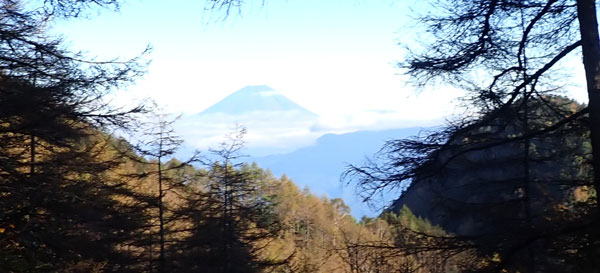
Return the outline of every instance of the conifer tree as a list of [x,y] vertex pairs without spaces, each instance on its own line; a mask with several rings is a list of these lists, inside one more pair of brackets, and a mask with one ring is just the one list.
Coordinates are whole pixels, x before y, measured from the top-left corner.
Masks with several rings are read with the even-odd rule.
[[20,1],[5,1],[0,4],[0,121],[0,158],[0,189],[2,211],[0,215],[0,260],[1,272],[20,272],[121,271],[135,270],[137,264],[135,251],[127,251],[138,247],[142,239],[136,234],[145,224],[145,218],[137,203],[124,204],[118,201],[119,197],[138,198],[107,174],[122,163],[106,152],[109,139],[101,130],[111,128],[126,128],[133,114],[141,112],[141,107],[123,110],[111,108],[101,99],[110,89],[130,80],[140,73],[138,62],[97,62],[84,60],[80,54],[70,52],[64,48],[59,40],[48,37],[43,28],[55,15],[68,16],[84,4],[103,4],[98,1],[48,1],[45,9],[25,10]]
[[[186,168],[196,161],[199,154],[197,152],[185,162],[177,161],[172,158],[184,140],[176,135],[172,126],[177,118],[169,120],[169,116],[165,114],[161,114],[153,113],[151,119],[137,137],[138,143],[132,147],[137,153],[128,157],[139,164],[149,166],[144,171],[130,174],[130,175],[139,179],[144,179],[149,177],[155,181],[156,189],[151,192],[156,192],[155,202],[152,202],[158,212],[156,216],[158,239],[158,262],[156,268],[156,272],[169,272],[166,260],[174,257],[167,257],[168,242],[167,238],[170,234],[176,232],[168,229],[167,225],[176,220],[172,211],[170,211],[165,198],[167,194],[176,190],[185,190],[188,179],[174,174],[178,171]],[[154,260],[151,256],[149,260]]]
[[261,189],[262,185],[257,174],[258,169],[243,163],[236,162],[241,157],[240,152],[244,145],[243,138],[246,130],[242,128],[233,135],[217,149],[211,150],[214,157],[210,159],[205,158],[203,164],[208,168],[205,179],[203,190],[198,191],[190,197],[187,213],[193,221],[191,235],[182,247],[186,256],[181,270],[215,272],[258,272],[261,268],[269,266],[277,262],[260,259],[258,252],[262,245],[275,238],[281,228],[273,211],[273,204],[268,197],[263,195]]

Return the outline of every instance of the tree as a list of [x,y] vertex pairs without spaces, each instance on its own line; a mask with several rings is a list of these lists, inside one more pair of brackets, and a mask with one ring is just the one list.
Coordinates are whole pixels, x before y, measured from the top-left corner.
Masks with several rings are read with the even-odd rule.
[[122,162],[110,155],[110,138],[83,121],[75,119],[68,104],[56,99],[57,93],[41,88],[35,88],[23,83],[13,84],[3,82],[0,121],[3,125],[0,135],[2,139],[1,152],[3,160],[0,182],[3,197],[1,203],[3,210],[1,215],[3,224],[1,257],[4,272],[29,272],[68,271],[74,268],[82,270],[103,270],[109,272],[116,267],[135,268],[135,258],[124,250],[127,246],[136,247],[143,238],[135,234],[145,226],[143,208],[133,204],[124,204],[117,200],[124,196],[138,198],[109,175],[110,171],[119,167]]
[[136,150],[142,157],[152,160],[149,162],[143,160],[139,162],[154,165],[154,170],[138,174],[143,177],[150,175],[156,175],[157,190],[156,205],[158,212],[159,253],[158,262],[158,272],[165,272],[165,265],[166,261],[165,252],[165,212],[164,197],[166,189],[164,183],[166,179],[164,162],[165,158],[173,155],[178,147],[182,143],[181,139],[174,135],[174,131],[170,127],[173,122],[165,120],[163,115],[158,115],[157,120],[149,129],[142,133],[149,138],[136,146]]
[[[407,63],[408,72],[424,82],[433,77],[447,77],[475,92],[471,101],[481,108],[482,117],[492,120],[511,109],[522,109],[522,129],[519,137],[504,140],[499,143],[488,142],[487,146],[520,141],[524,144],[523,172],[526,176],[519,179],[524,182],[523,195],[527,226],[534,225],[531,219],[532,203],[540,202],[541,196],[532,191],[530,179],[535,178],[531,176],[530,159],[531,140],[545,136],[569,139],[568,128],[581,127],[576,123],[586,122],[589,133],[578,133],[589,137],[592,148],[590,161],[593,169],[593,179],[587,180],[594,188],[596,193],[600,192],[600,140],[599,136],[600,124],[598,86],[597,80],[600,51],[595,1],[485,1],[445,2],[443,10],[447,12],[422,19],[434,35],[434,42],[422,53],[413,55]],[[548,79],[560,61],[577,52],[581,46],[589,99],[587,107],[578,112],[565,115],[560,119],[550,122],[545,126],[530,127],[527,123],[531,114],[529,110],[531,98],[544,101],[544,90],[557,91]],[[571,211],[579,223],[575,229],[573,219],[556,222],[556,232],[542,236],[551,241],[557,240],[566,233],[584,240],[591,238],[594,246],[598,241],[598,234],[593,231],[593,226],[597,226],[598,210],[587,206],[588,212]],[[537,272],[532,246],[544,240],[530,234],[521,248],[529,248],[529,264],[525,270],[529,272]],[[476,83],[473,76],[473,70],[478,72],[484,70],[491,76],[483,82]],[[573,188],[581,185],[581,177],[572,177],[567,186]],[[559,257],[569,256],[564,250],[572,246],[558,244]],[[558,168],[569,169],[569,164],[554,158]],[[536,183],[552,183],[552,179],[547,177],[541,181]],[[585,151],[577,150],[575,154],[585,157]],[[520,230],[521,234],[526,230],[524,225]],[[578,259],[587,260],[585,254]],[[560,111],[558,107],[548,107]],[[591,224],[588,218],[595,219]],[[518,229],[511,234],[518,234]],[[516,247],[511,251],[518,252]]]
[[121,161],[112,157],[106,152],[110,138],[101,131],[113,128],[127,129],[135,113],[143,112],[143,108],[123,109],[110,108],[101,98],[111,89],[129,81],[141,72],[139,63],[134,61],[118,62],[96,62],[83,59],[81,55],[64,49],[60,40],[49,38],[44,31],[44,26],[55,16],[72,16],[87,5],[108,3],[113,1],[56,1],[45,1],[45,9],[24,9],[20,1],[3,1],[0,7],[0,137],[3,141],[0,145],[0,189],[2,211],[0,215],[2,228],[0,232],[2,271],[13,272],[69,272],[73,270],[95,271],[132,270],[136,267],[135,254],[124,249],[138,246],[141,239],[136,233],[146,224],[140,206],[120,203],[117,199],[123,196],[138,198],[107,174],[119,165]]
[[[438,204],[438,210],[457,210],[468,216],[477,209],[487,213],[488,219],[476,216],[475,223],[502,222],[483,242],[456,229],[452,231],[467,237],[484,256],[492,257],[486,268],[535,272],[559,268],[551,263],[562,260],[562,271],[590,270],[594,263],[590,258],[598,249],[598,234],[594,231],[598,224],[597,202],[592,198],[580,205],[567,200],[572,190],[589,185],[599,192],[598,173],[600,161],[597,155],[599,142],[594,131],[598,130],[597,103],[595,84],[599,59],[595,57],[598,45],[595,1],[492,1],[437,1],[437,13],[420,18],[433,38],[425,41],[425,49],[410,56],[404,66],[419,84],[425,85],[435,79],[453,83],[472,93],[465,100],[472,110],[472,114],[424,137],[389,142],[382,154],[386,164],[368,164],[360,168],[352,168],[350,172],[359,176],[358,184],[365,190],[367,200],[373,193],[392,187],[405,188],[412,183],[408,191],[429,191],[429,204]],[[561,91],[552,79],[559,64],[577,51],[581,46],[590,99],[587,107],[571,107],[550,95]],[[477,200],[488,190],[496,191],[495,195],[505,196],[495,199],[491,195],[485,200]],[[457,194],[464,191],[470,186],[476,195],[469,199]],[[561,203],[569,207],[561,212],[550,208]],[[555,166],[546,175],[542,171],[544,164]],[[551,193],[545,196],[539,186],[552,188]],[[588,154],[586,137],[590,140],[592,157]],[[460,223],[455,214],[449,214],[447,218]],[[477,176],[480,183],[465,182]],[[494,217],[488,214],[502,207]],[[578,249],[575,255],[569,254],[569,249]],[[499,260],[494,261],[494,253],[499,254]],[[492,173],[504,173],[494,178]],[[588,162],[594,171],[589,173]],[[442,223],[441,217],[434,219]]]
[[[184,162],[176,161],[171,158],[182,144],[183,140],[176,135],[172,126],[177,119],[169,120],[167,115],[163,114],[152,114],[155,120],[148,122],[147,126],[140,132],[144,134],[137,137],[138,143],[134,147],[135,154],[130,154],[129,158],[140,164],[153,166],[151,168],[141,172],[130,174],[140,179],[150,177],[154,177],[157,186],[156,193],[156,202],[154,202],[158,211],[156,218],[158,221],[158,241],[159,251],[157,272],[167,272],[166,242],[167,230],[166,225],[175,220],[166,206],[165,197],[167,193],[177,188],[185,187],[185,183],[190,181],[181,176],[174,175],[174,172],[184,169],[197,160],[198,152]],[[126,155],[129,151],[124,151]],[[168,218],[166,214],[171,215]]]
[[273,211],[274,204],[270,198],[263,194],[265,185],[261,179],[256,166],[236,162],[244,145],[243,138],[246,131],[242,128],[238,130],[223,143],[220,148],[212,150],[213,158],[205,158],[203,164],[208,167],[203,188],[196,190],[188,200],[189,205],[183,208],[184,212],[192,221],[191,235],[180,247],[183,257],[179,270],[194,272],[198,271],[215,272],[258,272],[261,268],[273,265],[277,262],[265,260],[260,257],[259,252],[268,242],[276,237],[280,229],[277,218]]
[[[508,107],[518,102],[525,105],[528,97],[541,97],[544,90],[557,91],[549,79],[560,61],[577,52],[579,48],[582,52],[589,98],[588,108],[581,110],[589,115],[589,127],[593,153],[592,164],[594,168],[594,187],[600,193],[600,138],[598,133],[600,120],[597,92],[597,78],[600,73],[597,67],[600,62],[600,42],[598,32],[595,0],[502,1],[439,1],[440,13],[421,18],[434,38],[422,53],[414,54],[409,58],[405,66],[410,74],[423,84],[432,78],[441,77],[447,79],[473,92],[472,102],[485,112]],[[482,70],[490,76],[479,82],[473,72],[480,73]],[[541,133],[545,130],[552,130],[559,126],[555,123],[530,134]],[[566,116],[564,122],[568,122],[576,118]]]
[[[509,111],[505,113],[489,121],[485,115],[479,122],[456,128],[447,138],[420,140],[419,139],[390,141],[381,154],[383,162],[351,169],[351,173],[359,175],[358,184],[368,190],[378,190],[382,184],[408,180],[411,184],[390,210],[400,213],[403,206],[409,206],[418,215],[445,229],[452,236],[445,236],[448,244],[439,243],[427,246],[411,243],[397,245],[403,248],[423,249],[426,255],[447,255],[453,252],[457,254],[469,249],[474,249],[482,259],[501,259],[503,263],[489,262],[489,267],[526,272],[534,272],[560,268],[564,271],[573,271],[575,265],[583,265],[591,261],[584,256],[590,254],[586,241],[596,236],[593,231],[595,199],[586,193],[577,198],[575,193],[591,186],[591,173],[586,158],[590,150],[587,140],[587,127],[580,121],[570,123],[545,134],[529,136],[524,142],[522,130],[524,123],[515,117],[521,116],[523,110]],[[533,131],[563,119],[567,115],[575,113],[583,107],[562,98],[547,98],[553,107],[546,106],[546,101],[532,100],[528,105],[531,119],[526,123]],[[440,236],[429,232],[419,232],[437,241]],[[402,227],[410,232],[415,227]],[[577,248],[576,255],[568,253]],[[552,264],[557,261],[563,261],[560,265]],[[562,111],[554,113],[557,108]]]

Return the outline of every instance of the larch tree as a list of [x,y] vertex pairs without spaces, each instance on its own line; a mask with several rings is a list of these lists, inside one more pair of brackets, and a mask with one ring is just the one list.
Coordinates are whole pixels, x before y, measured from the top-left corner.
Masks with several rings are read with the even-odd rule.
[[[600,73],[600,44],[596,14],[596,0],[501,1],[497,0],[482,0],[480,1],[436,1],[436,8],[441,12],[420,18],[432,36],[432,40],[422,41],[426,44],[425,49],[410,56],[404,66],[419,84],[427,84],[430,79],[440,78],[471,92],[470,101],[484,112],[488,112],[506,108],[519,103],[526,105],[526,100],[531,97],[541,98],[548,91],[555,93],[560,92],[560,86],[556,80],[560,78],[558,71],[569,57],[579,52],[583,53],[583,66],[586,72],[587,91],[589,99],[588,106],[580,112],[535,131],[527,132],[528,135],[540,134],[557,128],[557,124],[569,122],[585,115],[589,115],[590,138],[593,152],[592,163],[594,167],[594,186],[600,193],[600,147],[599,131],[600,127],[598,80]],[[481,77],[482,73],[489,76]]]
[[[595,1],[516,1],[482,0],[478,1],[435,1],[434,12],[420,18],[431,37],[422,41],[425,45],[423,50],[411,54],[403,66],[419,85],[426,85],[435,80],[456,85],[469,92],[465,100],[473,113],[426,137],[389,142],[384,151],[385,163],[351,168],[350,173],[358,175],[358,183],[367,193],[366,197],[390,187],[405,188],[410,182],[413,190],[437,192],[439,199],[429,199],[429,203],[464,212],[484,208],[491,214],[493,208],[505,207],[504,213],[512,211],[512,216],[493,213],[499,217],[478,218],[481,224],[490,220],[503,222],[502,226],[488,225],[482,228],[496,227],[496,232],[471,246],[488,251],[485,255],[500,255],[481,270],[514,270],[522,272],[538,272],[546,270],[589,271],[595,263],[591,257],[598,247],[598,234],[594,231],[598,225],[597,201],[592,200],[585,205],[585,211],[570,207],[560,219],[559,212],[551,207],[573,203],[559,196],[565,192],[558,185],[573,189],[587,184],[599,191],[600,156],[596,156],[599,142],[594,132],[600,125],[597,115],[597,92],[595,87],[599,61],[594,55],[598,47]],[[552,95],[562,92],[559,69],[578,52],[582,52],[588,87],[589,102],[587,107],[573,107]],[[467,199],[463,195],[468,185],[476,194]],[[548,194],[534,188],[548,186],[553,190]],[[594,171],[588,176],[585,168],[589,163]],[[585,148],[586,143],[591,143],[591,158]],[[479,199],[495,189],[496,193],[483,200]],[[473,234],[462,232],[473,242]],[[555,204],[545,203],[549,195]],[[559,267],[553,266],[558,261],[563,261]],[[573,256],[569,249],[578,249]],[[460,250],[464,244],[458,244],[456,249]]]
[[259,252],[268,242],[276,237],[280,230],[279,221],[273,210],[274,203],[261,190],[262,185],[258,167],[239,162],[240,152],[244,145],[243,137],[246,129],[241,128],[232,135],[218,148],[212,150],[212,156],[206,157],[201,161],[207,169],[204,179],[202,188],[190,195],[185,213],[192,221],[191,236],[180,246],[184,257],[180,272],[195,272],[199,271],[214,272],[258,272],[263,268],[277,264],[277,261],[265,260],[260,257]]
[[85,59],[82,54],[67,50],[61,41],[46,34],[45,26],[58,16],[67,17],[78,15],[87,5],[105,5],[112,1],[46,1],[37,9],[18,1],[3,1],[0,5],[0,136],[1,140],[0,189],[2,211],[0,215],[1,271],[12,272],[59,272],[103,270],[107,272],[135,270],[136,260],[133,253],[122,250],[139,245],[137,233],[146,223],[139,207],[125,205],[117,201],[118,196],[135,196],[106,173],[121,164],[118,159],[108,157],[106,150],[108,138],[102,131],[111,128],[126,129],[132,120],[132,115],[142,112],[143,108],[121,109],[112,108],[102,99],[111,89],[131,81],[142,73],[143,66],[135,60],[119,62],[100,62]]
[[144,130],[143,134],[149,139],[137,145],[135,150],[142,156],[150,161],[141,161],[141,163],[146,163],[155,166],[149,172],[145,172],[139,175],[146,176],[153,174],[156,178],[157,190],[156,202],[156,206],[158,210],[158,230],[159,238],[158,242],[159,247],[158,266],[157,272],[165,272],[166,261],[165,252],[165,209],[164,200],[165,192],[168,190],[165,184],[167,170],[165,168],[164,164],[167,159],[175,153],[183,141],[178,136],[174,135],[174,130],[171,128],[173,121],[166,120],[164,115],[159,114],[156,121],[151,124],[151,128]]
[[149,118],[151,119],[140,133],[143,134],[137,137],[137,144],[133,146],[133,150],[137,152],[128,158],[135,161],[139,164],[146,165],[151,167],[141,172],[129,175],[142,179],[150,177],[156,181],[156,187],[155,206],[158,212],[156,217],[158,230],[158,264],[156,268],[156,272],[169,272],[167,264],[167,237],[171,231],[168,230],[167,225],[171,222],[175,221],[173,214],[166,205],[165,196],[177,188],[185,187],[185,183],[189,181],[183,177],[179,176],[173,174],[180,170],[190,167],[192,163],[197,162],[199,153],[195,152],[193,156],[184,161],[173,160],[174,155],[184,141],[174,132],[173,125],[178,118],[169,119],[169,115],[157,113],[153,113]]

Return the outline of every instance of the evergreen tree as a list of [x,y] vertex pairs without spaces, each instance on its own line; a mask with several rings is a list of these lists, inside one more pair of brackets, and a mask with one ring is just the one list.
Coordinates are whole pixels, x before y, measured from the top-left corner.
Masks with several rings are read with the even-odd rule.
[[[413,208],[418,215],[447,230],[450,234],[441,236],[433,230],[419,231],[432,240],[418,239],[411,243],[411,238],[402,239],[408,242],[398,245],[408,251],[421,249],[430,256],[439,256],[438,260],[447,262],[450,257],[455,256],[454,265],[462,263],[462,253],[470,249],[477,251],[478,259],[488,260],[483,267],[467,263],[462,270],[509,270],[531,272],[552,270],[571,271],[590,261],[585,256],[587,244],[573,239],[588,237],[593,226],[592,214],[595,202],[592,195],[573,201],[574,192],[587,189],[590,185],[592,174],[585,158],[589,153],[589,145],[586,141],[587,130],[582,121],[561,124],[559,128],[543,134],[524,134],[523,108],[505,108],[503,114],[489,120],[487,115],[466,127],[460,126],[445,132],[450,134],[444,137],[421,140],[399,140],[390,142],[381,155],[389,161],[379,165],[375,164],[352,169],[366,189],[374,189],[384,181],[395,183],[408,180],[411,184],[401,198],[393,205],[392,210],[402,212],[404,205]],[[544,97],[544,100],[531,100],[528,104],[530,120],[526,123],[533,132],[550,124],[560,123],[565,116],[576,115],[581,107],[569,100],[558,97]],[[401,221],[397,223],[408,231],[421,228],[411,225],[412,221]],[[573,256],[579,256],[580,263],[567,263]],[[579,249],[576,255],[569,253],[573,249]]]
[[263,194],[262,187],[256,168],[236,161],[240,156],[239,152],[243,147],[244,143],[242,139],[246,129],[241,129],[218,149],[211,151],[217,159],[211,160],[206,159],[204,163],[208,168],[206,175],[205,188],[194,195],[189,199],[188,214],[194,220],[191,235],[183,248],[187,257],[181,270],[215,272],[258,272],[262,267],[269,266],[271,262],[263,260],[259,255],[259,250],[270,240],[276,237],[279,231],[278,221],[273,211],[274,204]]
[[56,15],[67,16],[84,4],[102,3],[95,1],[48,1],[43,11],[22,9],[20,1],[5,1],[0,4],[0,137],[2,141],[0,145],[0,190],[2,211],[0,215],[1,231],[0,263],[1,271],[12,272],[128,271],[135,270],[137,263],[135,250],[143,241],[137,232],[145,226],[145,218],[136,202],[127,204],[117,201],[121,197],[138,198],[109,175],[109,171],[119,166],[121,162],[105,153],[109,139],[99,130],[111,128],[126,128],[133,114],[140,112],[141,108],[125,110],[111,109],[101,98],[112,88],[130,80],[141,72],[137,62],[105,63],[82,60],[80,55],[64,49],[59,40],[49,38],[44,33],[44,25]]
[[[167,257],[167,250],[168,246],[167,237],[171,237],[175,236],[175,230],[169,230],[168,226],[175,222],[177,218],[169,208],[168,204],[165,199],[168,193],[176,190],[185,191],[186,183],[191,180],[177,173],[183,170],[197,160],[198,153],[196,153],[190,158],[184,162],[174,160],[172,157],[183,141],[181,138],[176,135],[172,127],[173,123],[178,119],[168,120],[168,115],[160,114],[153,114],[153,118],[141,132],[143,134],[137,137],[138,142],[133,148],[136,154],[131,154],[128,158],[135,161],[139,164],[148,166],[149,168],[130,174],[138,179],[152,178],[156,184],[156,190],[153,190],[156,194],[154,205],[158,213],[149,213],[156,216],[158,239],[158,262],[156,266],[156,272],[169,272],[167,264],[169,257]],[[155,266],[150,266],[150,270],[154,270]],[[153,257],[150,258],[152,264]]]

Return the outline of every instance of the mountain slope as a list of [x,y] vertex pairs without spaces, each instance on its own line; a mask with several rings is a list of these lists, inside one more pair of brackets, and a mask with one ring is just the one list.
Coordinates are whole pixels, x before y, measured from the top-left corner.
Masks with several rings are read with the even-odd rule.
[[361,164],[365,158],[371,156],[379,150],[387,140],[402,138],[418,134],[423,129],[414,127],[379,131],[361,131],[344,134],[328,134],[318,138],[315,144],[295,151],[291,153],[254,158],[252,160],[258,163],[261,167],[270,169],[277,177],[284,174],[301,186],[308,187],[317,194],[325,194],[332,198],[337,197],[343,198],[352,209],[352,213],[356,218],[365,215],[375,216],[378,212],[370,209],[360,201],[352,187],[343,187],[340,181],[340,176],[345,170],[348,164]]
[[200,113],[198,115],[204,115],[209,114],[220,113],[232,115],[241,115],[257,111],[263,111],[267,112],[276,111],[295,111],[300,114],[312,117],[317,117],[317,115],[290,100],[279,92],[265,85],[259,85],[257,86],[248,86],[241,89],[228,96]]
[[202,149],[217,145],[223,141],[223,137],[230,133],[237,124],[244,126],[248,132],[246,139],[248,148],[253,150],[253,154],[265,155],[277,151],[290,151],[306,145],[313,141],[316,137],[314,132],[310,130],[318,121],[318,116],[287,98],[281,93],[267,86],[260,86],[247,86],[227,96],[212,106],[201,112],[183,117],[177,124],[177,130],[184,137],[187,145],[193,148]]

